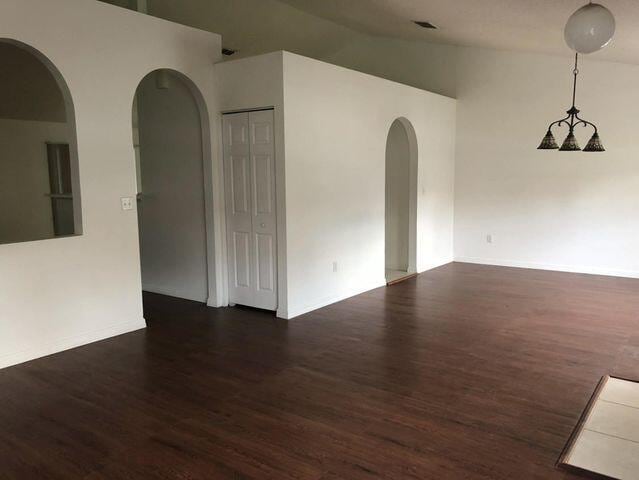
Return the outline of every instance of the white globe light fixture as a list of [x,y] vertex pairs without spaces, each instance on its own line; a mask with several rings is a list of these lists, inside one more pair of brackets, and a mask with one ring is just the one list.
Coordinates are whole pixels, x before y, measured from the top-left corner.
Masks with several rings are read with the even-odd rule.
[[615,32],[616,23],[613,14],[605,7],[596,3],[589,3],[572,14],[565,27],[564,34],[565,41],[569,47],[577,53],[588,54],[598,51],[608,45],[612,39]]

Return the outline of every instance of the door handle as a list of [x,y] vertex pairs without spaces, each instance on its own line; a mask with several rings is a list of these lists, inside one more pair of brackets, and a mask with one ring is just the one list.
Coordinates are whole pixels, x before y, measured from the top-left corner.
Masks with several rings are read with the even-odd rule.
[[265,223],[261,223],[260,226],[261,228],[265,228],[266,226],[266,224]]

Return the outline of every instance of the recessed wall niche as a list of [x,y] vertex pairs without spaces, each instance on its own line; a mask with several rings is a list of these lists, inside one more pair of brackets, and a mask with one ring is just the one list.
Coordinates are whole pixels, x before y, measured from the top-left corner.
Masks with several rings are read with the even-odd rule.
[[82,234],[78,167],[74,111],[68,88],[60,73],[44,55],[23,44],[5,40],[0,40],[0,171],[0,244],[42,240]]

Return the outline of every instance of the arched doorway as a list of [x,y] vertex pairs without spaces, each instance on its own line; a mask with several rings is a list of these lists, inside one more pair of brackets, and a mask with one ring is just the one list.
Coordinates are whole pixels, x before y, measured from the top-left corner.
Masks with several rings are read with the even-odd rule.
[[62,76],[53,63],[37,50],[20,42],[0,38],[0,60],[5,67],[0,74],[0,193],[0,244],[52,239],[82,234],[82,222],[80,190],[74,107],[69,90]]
[[415,132],[410,122],[404,118],[398,118],[392,124],[389,130],[386,146],[386,170],[385,259],[386,279],[388,283],[395,283],[416,273],[416,241],[417,201],[417,142]]
[[209,161],[208,118],[200,93],[192,82],[178,72],[162,69],[148,74],[138,86],[133,104],[133,140],[136,156],[141,267],[143,291],[206,303],[209,296],[209,243],[207,239],[207,194],[205,162]]

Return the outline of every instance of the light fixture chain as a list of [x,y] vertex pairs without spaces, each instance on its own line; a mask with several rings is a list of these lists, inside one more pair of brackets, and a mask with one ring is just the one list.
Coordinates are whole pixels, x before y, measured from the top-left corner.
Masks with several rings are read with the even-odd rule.
[[578,53],[575,53],[575,66],[573,71],[574,79],[573,86],[572,107],[575,108],[576,100],[576,95],[577,77],[579,73],[578,66]]

